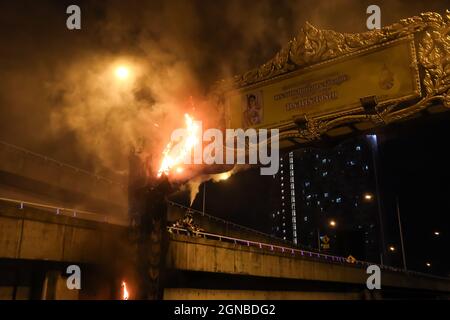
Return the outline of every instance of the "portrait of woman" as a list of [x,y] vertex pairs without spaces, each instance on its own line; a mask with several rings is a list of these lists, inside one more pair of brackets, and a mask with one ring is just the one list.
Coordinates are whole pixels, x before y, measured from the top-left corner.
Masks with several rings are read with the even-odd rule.
[[256,125],[261,124],[263,119],[263,112],[262,103],[261,92],[256,92],[254,93],[250,93],[245,95],[243,111],[243,127],[245,128],[252,127]]

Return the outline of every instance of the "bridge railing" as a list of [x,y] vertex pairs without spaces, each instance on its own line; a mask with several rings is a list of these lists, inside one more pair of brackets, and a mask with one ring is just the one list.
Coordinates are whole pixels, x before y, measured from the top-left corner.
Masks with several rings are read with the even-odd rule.
[[261,242],[248,240],[226,236],[205,232],[193,232],[184,228],[174,227],[168,227],[168,232],[173,233],[204,238],[223,242],[232,243],[238,245],[256,248],[270,252],[288,254],[295,258],[300,258],[313,259],[330,263],[342,264],[362,268],[366,268],[371,265],[377,265],[384,270],[418,276],[424,276],[430,278],[434,278],[448,281],[449,279],[419,272],[401,269],[384,265],[380,265],[370,262],[358,260],[351,262],[348,258],[304,250]]
[[88,171],[84,169],[78,168],[69,164],[61,162],[52,158],[39,154],[21,147],[10,144],[0,140],[0,145],[7,149],[13,150],[22,154],[25,154],[34,158],[42,160],[46,162],[51,163],[59,167],[66,168],[75,173],[84,175],[90,178],[104,182],[111,185],[118,185],[121,189],[126,187],[121,183]]
[[186,212],[193,213],[205,217],[209,219],[223,224],[239,230],[245,231],[262,236],[266,238],[270,238],[279,243],[282,242],[287,245],[291,244],[287,241],[274,236],[254,229],[226,220],[220,218],[192,208],[183,205],[169,200],[166,202],[170,205],[186,210]]
[[0,197],[0,201],[9,203],[17,205],[18,209],[22,210],[26,208],[26,207],[35,208],[63,216],[100,222],[117,225],[126,226],[127,222],[123,219],[112,216],[105,214],[71,208],[66,208],[52,205],[20,200],[14,199],[4,198]]

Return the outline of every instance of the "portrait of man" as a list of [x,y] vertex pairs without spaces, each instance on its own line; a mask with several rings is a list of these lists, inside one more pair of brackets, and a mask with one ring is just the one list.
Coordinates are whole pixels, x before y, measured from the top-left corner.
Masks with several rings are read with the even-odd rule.
[[261,124],[263,120],[263,115],[262,96],[261,91],[257,92],[249,93],[244,96],[243,115],[243,127],[245,128],[252,127],[256,125]]

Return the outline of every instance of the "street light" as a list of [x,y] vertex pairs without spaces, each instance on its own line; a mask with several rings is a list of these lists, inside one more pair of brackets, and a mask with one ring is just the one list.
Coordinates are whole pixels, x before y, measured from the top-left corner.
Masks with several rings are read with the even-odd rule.
[[124,80],[128,78],[130,73],[130,72],[129,68],[123,65],[121,65],[117,67],[114,72],[116,77],[120,80]]
[[334,228],[336,225],[336,221],[334,220],[330,220],[329,223],[330,226]]
[[396,251],[396,248],[393,246],[389,246],[389,251],[394,252]]
[[440,234],[440,232],[439,231],[435,231],[434,234],[435,236],[439,236]]
[[426,266],[429,267],[431,267],[431,263],[430,262],[426,262]]
[[374,198],[373,194],[369,193],[365,193],[364,195],[364,199],[368,201],[374,200],[372,199]]

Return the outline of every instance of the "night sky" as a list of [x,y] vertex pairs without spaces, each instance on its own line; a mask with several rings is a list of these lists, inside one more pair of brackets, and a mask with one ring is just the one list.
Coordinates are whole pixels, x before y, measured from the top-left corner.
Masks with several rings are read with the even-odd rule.
[[[0,140],[41,153],[70,164],[119,179],[124,175],[129,141],[144,133],[156,147],[173,127],[190,96],[201,101],[215,81],[244,72],[270,59],[296,32],[306,20],[318,27],[343,32],[365,32],[366,9],[371,3],[381,6],[383,26],[425,11],[443,12],[449,5],[448,1],[289,1],[285,0],[247,1],[222,0],[216,1],[27,1],[19,0],[0,2]],[[448,117],[403,125],[379,131],[383,201],[386,218],[391,221],[388,242],[400,246],[396,227],[395,197],[399,196],[407,248],[407,259],[411,257],[411,269],[424,270],[425,260],[433,263],[433,271],[450,275],[448,252],[450,173],[447,138],[449,134]],[[268,181],[272,177],[260,177],[257,169],[242,172],[222,183],[208,183],[206,211],[254,227],[260,220],[262,229],[266,228]],[[126,87],[116,87],[105,78],[105,70],[120,60],[130,61],[140,71],[133,84]],[[66,6],[77,3],[82,9],[82,29],[77,31],[66,30]],[[434,230],[440,230],[442,235],[438,240],[431,235]],[[201,208],[201,200],[198,196],[193,206]]]

